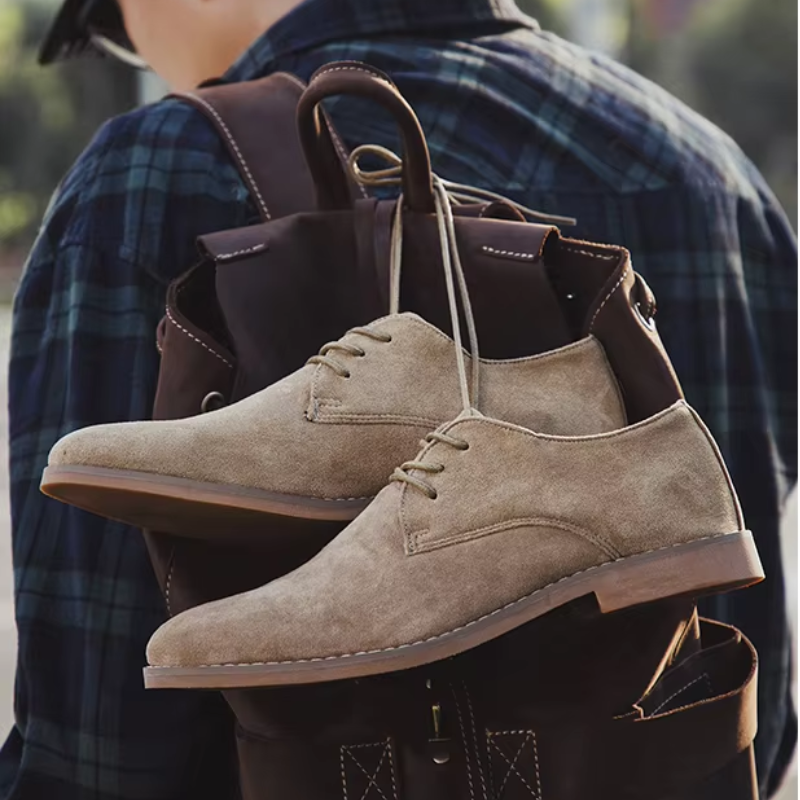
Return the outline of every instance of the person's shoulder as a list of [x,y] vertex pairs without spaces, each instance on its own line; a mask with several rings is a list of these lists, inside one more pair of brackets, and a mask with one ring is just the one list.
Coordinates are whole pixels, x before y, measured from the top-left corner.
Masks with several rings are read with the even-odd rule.
[[140,264],[167,280],[172,274],[162,274],[165,263],[171,270],[189,267],[185,260],[193,258],[194,240],[209,231],[242,225],[248,204],[247,191],[218,133],[206,117],[191,105],[176,98],[168,98],[106,121],[61,184],[45,221],[51,239],[63,245],[77,243]]
[[76,166],[77,178],[83,190],[90,186],[95,192],[116,191],[119,187],[128,190],[146,184],[163,185],[176,182],[184,174],[191,174],[205,181],[217,179],[220,173],[203,173],[201,168],[206,168],[215,160],[227,161],[224,145],[216,131],[204,115],[188,103],[176,98],[168,98],[159,102],[141,107],[111,119],[102,126]]
[[[717,191],[751,196],[762,183],[757,171],[733,139],[716,125],[665,89],[627,66],[613,59],[567,42],[551,34],[541,34],[537,37],[537,52],[545,55],[553,72],[563,72],[555,81],[556,91],[564,94],[577,108],[577,113],[596,122],[595,132],[599,141],[608,146],[607,157],[620,174],[637,175],[654,188],[675,185],[709,191]],[[589,128],[580,128],[588,138],[593,135]]]

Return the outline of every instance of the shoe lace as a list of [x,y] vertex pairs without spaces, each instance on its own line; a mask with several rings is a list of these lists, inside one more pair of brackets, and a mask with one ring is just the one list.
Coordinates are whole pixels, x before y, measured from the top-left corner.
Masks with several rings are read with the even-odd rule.
[[[437,490],[428,482],[411,474],[414,470],[429,474],[439,474],[446,468],[440,463],[412,460],[404,463],[394,471],[389,478],[390,482],[401,482],[413,486],[425,494],[428,498],[435,500],[438,495]],[[461,451],[468,450],[470,446],[468,442],[439,431],[434,431],[427,435],[420,443],[423,447],[430,443],[442,443]]]
[[[479,394],[480,361],[474,316],[459,251],[452,206],[460,201],[451,195],[446,182],[432,173],[435,208],[453,337],[462,407],[461,417],[481,415],[477,409]],[[402,160],[392,151],[376,145],[364,145],[353,151],[349,159],[349,168],[356,181],[366,186],[395,186],[402,183]],[[392,225],[390,267],[390,314],[399,312],[402,258],[403,220],[403,197],[402,192],[397,201]],[[398,481],[414,487],[431,499],[437,498],[437,491],[430,483],[411,473],[436,474],[444,470],[443,464],[415,460],[403,463],[390,477],[390,481]],[[441,443],[463,451],[469,448],[468,442],[436,430],[427,436],[420,444]],[[471,376],[467,372],[459,317],[458,300],[460,298],[467,329],[471,355]],[[381,158],[390,163],[388,168],[366,171],[359,166],[359,158],[367,154]]]
[[[349,159],[350,170],[356,180],[364,185],[375,186],[399,186],[402,173],[402,159],[389,149],[376,145],[364,145],[353,150]],[[447,191],[451,205],[460,205],[464,203],[478,203],[488,201],[500,202],[511,206],[519,211],[525,216],[545,224],[551,224],[566,227],[577,226],[577,218],[547,213],[532,209],[503,195],[481,188],[455,182],[442,178],[437,178]],[[365,154],[376,155],[389,162],[392,166],[379,170],[362,171],[357,161]]]
[[[339,352],[356,357],[364,357],[367,353],[362,347],[341,340],[327,343],[321,348],[318,354],[309,358],[306,364],[324,365],[328,367],[341,377],[350,378],[350,370],[339,361],[328,354],[334,352]],[[365,327],[354,327],[348,331],[348,335],[357,334],[382,343],[387,343],[392,341],[391,335]]]

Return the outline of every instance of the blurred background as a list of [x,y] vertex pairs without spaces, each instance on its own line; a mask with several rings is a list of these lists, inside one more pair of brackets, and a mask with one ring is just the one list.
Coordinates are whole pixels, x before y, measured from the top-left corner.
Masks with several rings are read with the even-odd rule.
[[[668,89],[729,133],[762,171],[794,222],[797,216],[797,0],[518,0],[519,4],[541,22],[542,26],[580,44],[610,54]],[[132,108],[140,96],[154,90],[133,71],[109,61],[86,61],[42,70],[36,63],[36,50],[58,0],[0,0],[0,301],[10,299],[16,279],[54,187],[104,119]]]
[[[580,44],[613,56],[666,88],[730,134],[760,169],[797,227],[797,0],[516,0],[546,28]],[[110,61],[90,60],[43,69],[35,62],[38,45],[59,0],[0,0],[0,362],[7,363],[10,304],[22,266],[54,188],[103,120],[127,110],[143,100],[156,99],[163,89],[157,82]],[[7,471],[0,467],[0,740],[11,725],[14,654],[13,600],[8,527]],[[795,495],[786,518],[784,542],[787,557],[789,602],[796,629],[797,587],[797,508]],[[6,460],[4,365],[0,374],[0,459]],[[780,799],[797,798],[797,780],[793,776]]]

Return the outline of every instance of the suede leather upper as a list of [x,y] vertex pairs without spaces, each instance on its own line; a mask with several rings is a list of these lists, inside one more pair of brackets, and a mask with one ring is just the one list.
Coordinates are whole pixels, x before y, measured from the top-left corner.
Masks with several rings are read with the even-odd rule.
[[438,441],[424,447],[418,461],[444,466],[438,473],[414,472],[435,490],[435,500],[415,486],[394,483],[384,488],[371,505],[317,556],[297,570],[254,591],[189,610],[169,621],[152,637],[147,654],[151,665],[188,667],[323,659],[406,646],[458,629],[563,578],[607,562],[742,529],[741,511],[715,444],[696,414],[682,401],[650,419],[619,431],[586,437],[551,437],[485,417],[463,417],[440,428],[443,433],[470,444],[464,451]]
[[[326,364],[308,365],[264,390],[227,408],[184,420],[137,422],[95,426],[69,434],[54,446],[48,463],[52,466],[90,466],[143,472],[331,500],[373,497],[382,488],[393,468],[417,451],[419,438],[459,413],[459,396],[453,340],[414,314],[405,313],[379,319],[369,327],[393,338],[385,343],[351,331],[341,341],[365,351],[362,357],[333,350],[328,356],[346,370],[347,378]],[[483,362],[479,406],[484,413],[552,434],[576,435],[616,430],[626,423],[620,391],[600,344],[590,336],[564,348],[530,358]]]

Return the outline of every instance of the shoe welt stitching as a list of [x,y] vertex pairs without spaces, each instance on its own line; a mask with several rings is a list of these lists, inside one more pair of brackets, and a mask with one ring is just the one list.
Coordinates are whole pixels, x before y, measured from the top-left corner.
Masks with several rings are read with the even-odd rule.
[[375,498],[374,494],[373,496],[350,497],[338,498],[312,498],[327,502],[340,502],[357,501],[364,500],[371,501]]
[[[437,640],[449,635],[466,629],[519,604],[554,586],[583,574],[612,566],[635,556],[641,556],[724,537],[732,534],[726,533],[706,536],[687,542],[677,543],[638,553],[581,570],[553,582],[465,624],[439,634],[413,642],[391,647],[335,655],[331,656],[279,661],[241,662],[195,665],[190,667],[150,665],[149,670],[197,669],[231,667],[270,666],[277,666],[306,663],[319,663],[360,656],[377,654],[402,650]],[[737,531],[733,533],[743,533],[746,531]]]

